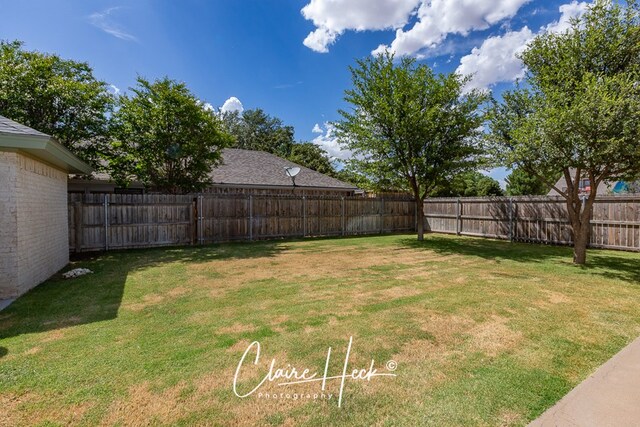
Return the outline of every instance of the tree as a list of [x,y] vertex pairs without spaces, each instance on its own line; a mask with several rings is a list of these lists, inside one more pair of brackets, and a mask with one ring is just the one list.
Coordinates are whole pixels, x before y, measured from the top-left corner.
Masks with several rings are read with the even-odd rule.
[[223,115],[223,120],[225,131],[234,137],[235,141],[232,146],[235,148],[253,150],[262,150],[286,158],[291,154],[291,150],[294,143],[294,131],[293,127],[284,125],[281,119],[268,115],[261,109],[256,109],[252,110],[246,110],[242,113],[237,112],[227,113]]
[[[516,167],[508,176],[506,179],[507,184],[506,187],[506,195],[511,196],[540,195],[547,195],[551,187],[535,175],[527,172],[524,168]],[[556,175],[556,179],[550,178],[551,181],[555,182],[560,177]]]
[[498,181],[477,171],[468,171],[455,176],[449,181],[440,185],[429,194],[433,197],[475,197],[500,196],[504,195],[502,190]]
[[[457,74],[435,75],[428,66],[416,63],[414,59],[404,57],[395,64],[393,55],[387,53],[357,61],[358,67],[350,67],[353,87],[345,92],[345,100],[353,106],[351,111],[339,111],[343,119],[336,124],[340,141],[354,152],[354,158],[349,163],[363,174],[398,190],[410,191],[416,200],[418,218],[423,218],[423,200],[435,187],[459,173],[474,166],[476,158],[480,152],[477,142],[483,118],[478,109],[486,99],[485,95],[475,90],[463,94],[463,88],[467,80]],[[423,239],[424,229],[423,221],[418,221],[418,241]]]
[[165,78],[152,82],[138,76],[136,87],[131,88],[132,96],[125,95],[119,98],[118,107],[112,118],[111,133],[113,137],[110,167],[113,176],[119,183],[125,183],[134,178],[138,178],[146,185],[155,190],[174,193],[200,190],[210,182],[209,173],[221,160],[221,149],[231,142],[231,138],[221,130],[221,124],[218,118],[205,108],[184,84]]
[[[631,180],[640,174],[640,145],[637,138],[640,132],[640,17],[638,5],[635,0],[628,1],[626,7],[597,0],[581,18],[573,21],[569,31],[559,34],[546,33],[533,40],[521,56],[527,69],[524,87],[519,87],[503,96],[503,102],[495,105],[491,122],[491,136],[505,165],[520,167],[555,189],[566,201],[574,242],[574,264],[586,263],[586,249],[589,241],[591,214],[596,195],[595,189],[603,182],[625,179]],[[584,199],[578,182],[585,178],[589,179],[592,190]],[[567,188],[557,188],[551,177],[560,170]]]
[[96,165],[99,151],[107,131],[107,116],[113,105],[113,98],[106,83],[96,79],[90,66],[86,63],[63,59],[58,56],[23,49],[23,43],[18,41],[10,42],[0,41],[0,114],[54,137],[69,149],[84,160]]
[[326,151],[319,146],[311,142],[303,142],[293,144],[289,155],[287,159],[293,162],[329,176],[336,176],[336,172]]

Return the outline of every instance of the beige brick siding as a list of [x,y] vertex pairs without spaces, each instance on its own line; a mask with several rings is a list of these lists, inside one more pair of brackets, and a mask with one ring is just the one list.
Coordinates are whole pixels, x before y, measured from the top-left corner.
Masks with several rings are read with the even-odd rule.
[[[14,248],[15,254],[10,262],[14,271],[8,274],[13,285],[8,287],[9,291],[0,290],[0,297],[14,297],[22,294],[45,280],[65,266],[69,261],[68,240],[67,174],[63,171],[21,154],[9,153],[0,153],[8,156],[0,156],[0,170],[10,164],[9,169],[15,168],[13,183],[0,191],[12,200],[13,207],[8,209],[14,212],[9,221],[14,223],[14,234],[6,238],[7,245],[3,234],[2,248]],[[12,161],[6,161],[6,157],[13,157]]]
[[18,257],[17,252],[17,196],[14,190],[17,182],[18,154],[10,152],[0,152],[0,299],[8,298],[17,294],[17,285],[18,281],[17,262]]

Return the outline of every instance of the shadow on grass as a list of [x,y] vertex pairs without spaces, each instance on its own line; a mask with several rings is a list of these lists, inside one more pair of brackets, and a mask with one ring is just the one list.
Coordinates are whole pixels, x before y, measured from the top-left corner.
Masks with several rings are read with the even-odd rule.
[[[143,270],[167,263],[180,263],[199,264],[216,260],[272,257],[288,249],[287,242],[262,241],[253,243],[234,243],[195,247],[171,247],[108,252],[104,253],[87,253],[76,256],[63,272],[75,268],[89,268],[93,273],[73,279],[64,279],[60,272],[19,298],[15,302],[0,313],[0,340],[23,334],[44,332],[79,325],[110,320],[116,318],[121,304],[128,275],[133,272]],[[0,346],[0,358],[4,355]]]
[[7,355],[8,353],[8,349],[4,347],[0,347],[0,358],[1,358]]
[[423,249],[446,255],[459,255],[484,258],[499,262],[505,260],[527,263],[555,263],[574,267],[585,272],[640,285],[640,254],[607,250],[588,250],[587,266],[573,266],[571,263],[573,252],[571,247],[523,243],[464,236],[455,236],[432,234],[426,234],[425,240],[421,242],[414,238],[406,238],[401,241],[403,246],[415,249]]

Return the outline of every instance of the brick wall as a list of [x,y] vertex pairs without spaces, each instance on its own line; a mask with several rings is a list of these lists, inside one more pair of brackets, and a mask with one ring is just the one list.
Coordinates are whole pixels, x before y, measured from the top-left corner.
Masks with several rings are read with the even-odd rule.
[[14,190],[17,180],[18,158],[18,154],[10,152],[0,152],[0,299],[9,298],[17,293],[18,274],[17,267],[17,196]]
[[[3,186],[0,198],[5,197],[10,201],[5,210],[14,213],[9,215],[7,236],[1,235],[2,242],[0,250],[13,251],[8,263],[12,266],[8,269],[9,286],[0,282],[0,297],[16,297],[42,282],[68,264],[67,173],[29,157],[13,153],[0,153],[0,170],[16,171],[10,175],[12,185]],[[3,230],[6,224],[2,223]]]

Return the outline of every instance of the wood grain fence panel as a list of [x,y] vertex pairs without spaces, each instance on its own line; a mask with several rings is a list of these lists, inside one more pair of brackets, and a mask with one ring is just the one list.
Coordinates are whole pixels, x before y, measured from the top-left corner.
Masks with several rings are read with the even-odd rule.
[[69,247],[75,252],[145,247],[262,239],[365,234],[377,234],[385,232],[406,232],[415,230],[415,204],[412,200],[394,198],[388,201],[378,198],[283,194],[274,195],[217,193],[213,194],[172,195],[155,194],[141,195],[69,194]]
[[[561,197],[539,197],[487,198],[446,198],[428,199],[424,202],[426,230],[439,233],[457,233],[464,235],[498,238],[524,242],[567,245],[572,243],[572,232],[565,202]],[[593,208],[590,241],[591,247],[640,251],[640,196],[607,196],[597,198]]]

